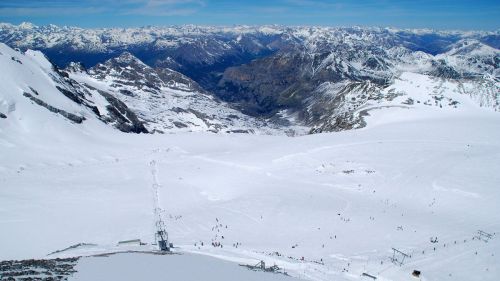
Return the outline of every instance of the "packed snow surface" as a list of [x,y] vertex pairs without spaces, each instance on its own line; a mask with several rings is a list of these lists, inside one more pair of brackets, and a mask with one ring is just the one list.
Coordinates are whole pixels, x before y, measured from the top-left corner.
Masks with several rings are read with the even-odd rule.
[[74,281],[99,281],[118,280],[123,281],[152,280],[177,280],[190,281],[209,280],[228,281],[232,280],[251,281],[292,281],[297,279],[280,274],[273,274],[262,272],[251,271],[246,268],[237,266],[232,262],[218,260],[210,257],[197,255],[155,255],[140,253],[122,254],[112,255],[108,257],[92,257],[81,259],[75,269],[78,272],[69,280]]
[[[281,136],[243,135],[220,135],[208,133],[191,133],[168,135],[137,135],[120,133],[93,119],[78,125],[59,118],[41,119],[39,123],[23,123],[23,116],[10,117],[0,122],[16,122],[24,126],[0,126],[0,260],[53,257],[78,254],[78,251],[46,256],[52,252],[80,243],[93,243],[87,251],[99,253],[119,251],[118,241],[140,239],[152,247],[154,228],[154,203],[150,162],[157,161],[160,202],[171,240],[181,253],[196,253],[245,264],[254,264],[262,259],[269,265],[276,264],[294,277],[310,280],[367,280],[363,273],[374,275],[380,280],[412,280],[411,271],[420,269],[422,280],[498,280],[500,275],[500,226],[500,184],[500,119],[497,113],[484,111],[438,111],[431,108],[390,108],[370,111],[367,128],[331,134],[321,134],[292,138]],[[401,266],[391,263],[392,247],[410,255]],[[474,237],[479,229],[494,235],[485,242]],[[126,257],[118,256],[105,262],[111,264]],[[437,237],[436,244],[429,240]],[[88,266],[89,261],[78,266]]]

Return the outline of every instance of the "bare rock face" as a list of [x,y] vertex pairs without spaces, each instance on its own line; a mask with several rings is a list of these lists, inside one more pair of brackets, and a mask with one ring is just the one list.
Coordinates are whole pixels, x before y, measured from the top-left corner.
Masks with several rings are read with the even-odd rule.
[[31,100],[35,103],[47,109],[52,112],[59,114],[64,117],[74,122],[79,124],[83,122],[85,119],[85,117],[78,116],[74,114],[65,111],[54,107],[39,99],[33,96],[29,93],[25,92],[23,95]]
[[[250,114],[273,114],[280,110],[286,109],[300,112],[304,111],[306,105],[309,105],[314,97],[313,93],[319,90],[324,83],[342,83],[362,81],[371,82],[380,86],[385,85],[390,78],[390,73],[378,73],[374,74],[356,69],[349,61],[344,61],[336,56],[329,53],[322,53],[314,55],[305,55],[301,53],[290,54],[286,53],[254,61],[247,65],[227,69],[219,83],[219,88],[216,93],[224,100],[243,104],[242,110]],[[373,68],[385,70],[386,66],[383,61],[374,59],[371,63]]]
[[74,269],[79,258],[68,258],[64,259],[53,259],[35,260],[35,259],[15,261],[14,260],[8,261],[0,261],[0,281],[19,281],[23,280],[42,281],[63,281],[68,280],[69,277],[76,272]]
[[446,62],[442,60],[437,60],[439,61],[432,62],[433,64],[434,69],[428,73],[431,75],[437,77],[448,79],[460,79],[461,75],[452,67],[446,64]]
[[288,105],[292,105],[293,101],[288,98],[297,86],[307,89],[311,88],[307,85],[306,74],[302,69],[303,64],[302,59],[298,56],[273,56],[254,61],[247,65],[227,69],[219,83],[216,92],[221,99],[238,104],[243,111],[249,114],[260,115],[271,115]]
[[149,133],[147,129],[145,128],[144,123],[140,121],[134,112],[127,107],[125,103],[114,97],[111,94],[101,91],[98,92],[110,103],[106,107],[108,111],[110,116],[104,119],[104,121],[109,123],[113,123],[115,127],[121,131],[125,132],[138,133]]

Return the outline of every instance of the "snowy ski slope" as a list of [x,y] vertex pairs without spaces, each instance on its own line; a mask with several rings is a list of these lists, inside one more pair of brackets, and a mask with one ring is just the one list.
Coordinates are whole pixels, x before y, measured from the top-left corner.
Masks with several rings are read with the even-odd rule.
[[[289,138],[281,136],[223,135],[200,133],[165,135],[134,135],[120,133],[96,122],[87,122],[83,130],[63,121],[44,124],[44,130],[33,129],[31,134],[4,127],[1,132],[0,157],[0,259],[42,258],[53,251],[84,242],[98,245],[59,256],[120,250],[117,241],[139,238],[152,243],[154,222],[152,183],[149,161],[157,160],[161,202],[170,236],[179,252],[198,253],[240,263],[254,264],[261,259],[284,268],[293,276],[308,280],[369,280],[361,276],[363,272],[378,276],[379,280],[414,280],[410,273],[415,269],[422,270],[422,280],[499,280],[500,240],[496,234],[488,243],[472,238],[479,229],[493,234],[500,231],[499,203],[500,161],[500,120],[496,113],[483,111],[438,111],[432,108],[415,110],[393,108],[371,112],[367,128],[339,133]],[[391,264],[392,247],[412,255],[402,266]],[[223,247],[212,247],[213,241],[222,243]],[[439,242],[431,244],[430,237],[437,237]]]

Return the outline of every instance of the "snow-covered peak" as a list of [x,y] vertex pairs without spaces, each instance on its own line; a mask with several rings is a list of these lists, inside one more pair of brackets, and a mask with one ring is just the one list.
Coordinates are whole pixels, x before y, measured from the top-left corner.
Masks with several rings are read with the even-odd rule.
[[25,53],[26,56],[31,58],[35,61],[42,67],[46,69],[52,69],[53,67],[52,63],[49,60],[41,51],[34,50],[28,49]]
[[13,50],[4,44],[0,43],[0,68],[2,75],[0,75],[0,111],[8,117],[10,124],[18,129],[23,127],[40,126],[46,122],[62,122],[59,120],[66,118],[76,123],[82,123],[91,113],[74,102],[80,98],[79,94],[71,92],[70,87],[58,73],[53,70],[52,65],[48,61],[43,54],[37,51],[28,51],[24,53]]
[[[147,65],[139,59],[129,52],[123,52],[118,56],[110,59],[91,68],[91,71],[98,72],[105,72],[108,74],[112,74],[121,75],[122,71],[132,72],[136,72],[137,75],[142,75],[149,72],[153,71],[151,67]],[[111,73],[112,70],[115,73]]]
[[0,112],[6,116],[7,127],[17,133],[24,130],[26,134],[32,131],[38,131],[43,128],[66,127],[73,123],[84,128],[88,126],[96,126],[101,127],[106,123],[124,132],[147,133],[141,121],[137,119],[136,115],[122,102],[103,91],[92,93],[74,80],[70,79],[68,74],[59,70],[51,64],[41,52],[28,50],[24,53],[11,49],[4,44],[0,44],[0,69],[2,74],[0,78]]
[[89,73],[100,80],[104,80],[115,81],[115,83],[121,83],[132,84],[141,89],[144,88],[150,88],[159,89],[163,84],[163,83],[154,69],[144,63],[129,52],[123,52],[120,56],[110,59],[103,63],[101,63],[89,69]]
[[491,56],[500,55],[500,51],[496,49],[486,45],[477,40],[473,39],[464,39],[452,45],[450,49],[446,54],[453,56],[460,55],[467,56],[465,55],[474,56]]
[[136,63],[137,64],[144,64],[143,62],[136,57],[131,53],[127,51],[126,51],[121,54],[121,55],[114,59],[113,60],[119,63],[126,64]]
[[448,66],[453,68],[462,76],[468,77],[473,76],[487,76],[500,77],[500,51],[485,44],[477,40],[469,39],[464,39],[450,46],[450,50],[445,53],[437,55],[435,58],[440,61],[440,65],[444,63]]
[[89,69],[89,73],[94,77],[101,80],[112,81],[117,85],[124,84],[135,87],[138,89],[149,89],[148,92],[154,92],[164,88],[187,91],[188,92],[203,92],[202,88],[194,81],[188,77],[180,73],[166,67],[161,67],[153,68],[145,64],[139,59],[129,52],[123,52],[120,56],[110,59],[103,63]]
[[261,44],[278,37],[292,41],[296,40],[305,42],[309,42],[313,45],[338,43],[353,44],[357,42],[370,42],[382,45],[401,43],[408,45],[425,43],[425,40],[420,40],[419,36],[426,36],[430,34],[452,40],[469,38],[480,39],[486,36],[498,36],[499,32],[485,32],[481,31],[473,32],[418,30],[396,30],[384,28],[350,27],[290,27],[274,25],[256,26],[200,26],[190,25],[159,27],[151,26],[135,28],[109,28],[87,29],[75,27],[60,27],[52,25],[38,27],[30,23],[23,23],[19,25],[1,25],[0,40],[11,44],[16,47],[32,48],[36,46],[44,47],[63,46],[70,45],[77,50],[96,51],[105,51],[111,48],[123,49],[131,45],[140,45],[149,44],[158,48],[166,49],[190,43],[196,43],[202,38],[216,38],[227,44],[231,41],[238,42],[237,37],[243,35],[250,35],[261,39]]
[[0,52],[6,56],[10,56],[11,60],[21,65],[26,64],[30,65],[28,67],[41,68],[50,71],[53,67],[52,63],[48,59],[41,51],[38,51],[29,49],[24,52],[14,50],[5,44],[0,42]]
[[33,29],[39,27],[33,24],[34,23],[27,22],[23,22],[17,26],[19,27],[17,28],[24,29]]
[[15,26],[13,24],[7,23],[0,23],[0,28],[3,29],[11,29]]

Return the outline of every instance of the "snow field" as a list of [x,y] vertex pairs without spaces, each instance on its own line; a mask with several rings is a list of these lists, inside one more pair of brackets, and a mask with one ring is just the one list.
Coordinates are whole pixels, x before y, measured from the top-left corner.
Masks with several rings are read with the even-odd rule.
[[[115,251],[117,241],[139,238],[148,243],[153,242],[154,225],[152,183],[149,161],[157,161],[160,199],[170,237],[179,251],[203,254],[235,262],[253,264],[260,260],[282,267],[294,277],[311,280],[358,280],[363,272],[374,274],[382,280],[411,280],[412,269],[422,270],[422,280],[498,280],[499,241],[497,235],[487,243],[472,239],[478,229],[499,233],[498,201],[499,163],[498,118],[492,113],[453,115],[402,122],[383,122],[368,128],[347,132],[290,138],[278,136],[220,135],[201,133],[166,135],[127,135],[103,129],[100,134],[83,135],[76,130],[65,136],[49,135],[39,142],[15,143],[15,139],[5,138],[16,146],[2,145],[0,213],[2,231],[0,235],[1,259],[44,257],[50,252],[83,242],[97,244],[101,251]],[[413,255],[402,267],[391,264],[392,247]],[[379,111],[368,118],[384,120],[384,111]],[[439,243],[432,244],[429,237],[438,237]],[[213,247],[211,242],[219,242],[223,247]]]

